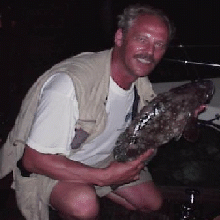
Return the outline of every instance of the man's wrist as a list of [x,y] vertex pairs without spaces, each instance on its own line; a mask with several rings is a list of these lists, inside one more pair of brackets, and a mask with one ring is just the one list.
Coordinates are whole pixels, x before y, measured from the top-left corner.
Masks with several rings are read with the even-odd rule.
[[97,182],[94,184],[100,186],[104,186],[109,185],[110,179],[109,169],[107,168],[100,168],[96,169],[97,174],[96,172],[96,175],[95,173]]

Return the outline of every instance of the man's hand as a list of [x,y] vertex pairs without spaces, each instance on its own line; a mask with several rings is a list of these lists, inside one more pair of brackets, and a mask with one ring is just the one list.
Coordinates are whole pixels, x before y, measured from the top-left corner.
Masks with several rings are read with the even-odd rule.
[[207,105],[202,105],[198,107],[195,111],[195,115],[193,115],[197,118],[199,114],[203,112],[204,110],[205,112],[206,106]]
[[117,162],[115,161],[110,164],[109,167],[106,168],[106,175],[103,176],[106,178],[103,182],[104,182],[104,185],[108,185],[121,184],[128,183],[136,180],[140,178],[139,177],[140,172],[144,167],[144,161],[145,161],[152,155],[154,151],[153,149],[149,149],[143,154],[139,156],[136,160],[127,162]]
[[90,185],[95,185],[104,186],[117,184],[117,185],[130,182],[138,179],[140,171],[144,166],[144,161],[148,159],[152,154],[154,150],[149,150],[137,158],[136,160],[124,163],[120,162],[113,162],[106,168],[95,168],[87,166],[79,162],[69,160],[69,159],[63,156],[59,155],[42,154],[33,149],[28,146],[26,146],[23,158],[23,165],[25,169],[31,172],[47,176],[53,179],[61,181],[82,183]]

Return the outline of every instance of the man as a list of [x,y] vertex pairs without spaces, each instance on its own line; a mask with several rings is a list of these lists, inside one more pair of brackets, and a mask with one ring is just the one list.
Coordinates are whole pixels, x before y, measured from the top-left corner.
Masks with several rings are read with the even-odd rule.
[[[126,8],[119,22],[119,27],[115,35],[115,44],[112,50],[95,53],[84,53],[56,65],[39,79],[29,92],[22,106],[20,115],[17,120],[16,124],[19,128],[13,130],[7,143],[13,143],[16,149],[15,157],[18,161],[22,157],[16,168],[12,167],[15,178],[15,188],[18,204],[26,219],[48,219],[47,205],[57,210],[64,219],[96,219],[99,212],[99,206],[97,196],[105,196],[131,210],[150,211],[157,210],[161,207],[162,199],[160,192],[155,186],[148,172],[143,163],[155,152],[151,149],[134,161],[123,163],[113,161],[112,152],[116,140],[120,133],[124,131],[131,121],[132,110],[134,99],[134,84],[140,96],[139,110],[149,100],[153,98],[154,94],[147,77],[162,58],[173,33],[173,29],[167,17],[160,11],[144,6],[131,6]],[[115,190],[114,185],[120,185]]]

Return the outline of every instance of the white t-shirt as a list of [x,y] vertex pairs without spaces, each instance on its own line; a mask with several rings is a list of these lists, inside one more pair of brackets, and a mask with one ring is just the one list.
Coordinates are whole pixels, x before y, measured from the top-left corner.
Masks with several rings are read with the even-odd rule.
[[124,90],[121,88],[110,78],[110,84],[108,97],[106,105],[106,111],[108,115],[107,123],[104,131],[100,135],[90,142],[84,145],[80,149],[69,157],[71,150],[71,143],[75,134],[75,125],[79,116],[78,105],[76,98],[74,86],[70,77],[65,74],[60,73],[49,78],[42,88],[39,104],[31,131],[27,143],[30,147],[42,153],[51,154],[62,154],[68,157],[72,160],[81,162],[88,165],[93,165],[109,156],[120,133],[124,131],[129,124],[131,120],[134,95],[133,86],[128,90]]

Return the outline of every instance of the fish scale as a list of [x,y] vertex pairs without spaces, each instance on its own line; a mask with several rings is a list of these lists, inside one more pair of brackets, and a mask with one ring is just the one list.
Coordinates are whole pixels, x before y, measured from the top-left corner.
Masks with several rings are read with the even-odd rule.
[[189,141],[195,141],[198,133],[196,130],[196,125],[197,121],[195,117],[195,112],[201,105],[206,104],[212,99],[214,92],[214,83],[210,80],[200,80],[193,82],[184,84],[178,87],[172,88],[167,92],[159,94],[150,102],[145,106],[144,106],[140,112],[122,134],[121,133],[117,140],[113,152],[115,160],[123,162],[133,160],[150,148],[157,148],[168,142],[174,138],[178,140],[182,135]]

